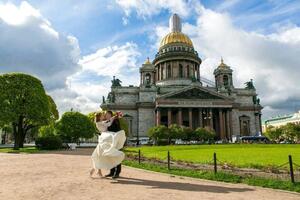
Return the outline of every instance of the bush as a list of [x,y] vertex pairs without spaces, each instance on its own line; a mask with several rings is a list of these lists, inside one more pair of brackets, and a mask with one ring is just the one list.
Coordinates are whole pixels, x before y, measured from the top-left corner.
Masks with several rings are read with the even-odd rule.
[[190,128],[188,127],[183,127],[183,137],[181,139],[184,141],[190,141],[195,139],[194,131]]
[[62,141],[60,137],[58,136],[53,135],[50,135],[46,136],[38,137],[35,142],[36,145],[38,149],[48,150],[52,150],[59,149],[62,147]]
[[148,131],[148,135],[153,141],[154,139],[155,144],[166,144],[164,143],[168,144],[168,142],[169,132],[168,127],[167,127],[163,125],[158,125],[160,126],[155,126],[149,129]]
[[51,136],[56,135],[56,131],[55,128],[54,123],[50,123],[49,125],[40,127],[38,131],[38,137],[40,137]]
[[97,133],[97,129],[95,123],[90,120],[89,117],[78,112],[67,112],[62,115],[62,117],[58,123],[57,121],[56,128],[57,134],[62,138],[64,142],[74,142],[78,143],[80,138],[83,138],[87,139],[91,138]]
[[197,128],[195,131],[195,136],[197,141],[205,142],[209,142],[213,140],[214,140],[215,134],[216,133],[212,130],[205,128]]

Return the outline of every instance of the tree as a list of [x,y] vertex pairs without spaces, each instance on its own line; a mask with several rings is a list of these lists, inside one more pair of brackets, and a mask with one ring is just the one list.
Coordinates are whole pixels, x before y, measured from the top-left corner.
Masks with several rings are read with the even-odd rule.
[[282,139],[283,139],[283,129],[282,127],[278,127],[268,126],[266,130],[266,134],[265,132],[266,137],[268,137],[271,141],[278,142]]
[[57,107],[54,101],[51,96],[47,95],[49,103],[50,111],[50,119],[53,123],[54,122],[59,119],[59,113],[57,109]]
[[47,136],[56,135],[56,131],[57,132],[55,128],[55,124],[53,123],[48,124],[50,125],[40,127],[38,133],[38,137],[43,137]]
[[184,135],[183,133],[184,137],[183,136],[182,140],[187,141],[189,141],[196,140],[195,131],[192,131],[194,130],[188,127],[183,127]]
[[195,131],[196,140],[199,141],[200,141],[204,142],[213,140],[215,136],[215,132],[212,130],[205,128],[197,128]]
[[172,124],[169,126],[169,130],[168,135],[169,135],[168,139],[170,145],[172,139],[181,139],[185,138],[184,131],[184,130],[180,125],[176,124]]
[[94,122],[91,121],[88,116],[85,115],[78,112],[67,112],[62,115],[62,117],[58,123],[57,122],[56,128],[58,133],[65,142],[79,142],[79,138],[84,138],[89,139],[87,138],[92,138],[97,132]]
[[4,134],[2,136],[1,144],[6,144],[7,142],[8,135],[12,133],[12,127],[9,125],[5,125],[1,127],[0,126],[0,130],[2,127],[2,131]]
[[0,75],[0,92],[0,124],[8,124],[12,125],[14,138],[14,149],[18,149],[23,146],[24,140],[26,135],[32,128],[48,124],[51,118],[51,112],[50,104],[56,104],[53,102],[49,104],[49,96],[47,96],[41,81],[34,77],[26,74],[18,73],[12,73]]
[[149,129],[148,132],[148,136],[152,139],[154,140],[155,144],[159,144],[161,142],[159,141],[166,140],[168,137],[169,131],[167,127],[163,125],[158,125],[160,126],[155,126]]

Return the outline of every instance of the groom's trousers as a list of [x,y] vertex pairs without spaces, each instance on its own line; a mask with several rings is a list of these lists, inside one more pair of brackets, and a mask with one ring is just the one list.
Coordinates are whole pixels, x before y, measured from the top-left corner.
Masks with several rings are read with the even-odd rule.
[[119,175],[121,172],[121,164],[118,165],[110,170],[110,175],[115,176],[119,176]]

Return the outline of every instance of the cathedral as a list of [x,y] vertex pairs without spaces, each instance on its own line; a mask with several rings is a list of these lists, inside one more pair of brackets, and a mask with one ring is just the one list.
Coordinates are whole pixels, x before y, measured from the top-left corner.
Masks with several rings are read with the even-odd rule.
[[245,88],[238,88],[234,87],[232,76],[233,70],[221,60],[220,64],[215,68],[214,73],[215,81],[210,81],[200,76],[201,72],[200,66],[202,61],[194,47],[190,38],[182,32],[181,20],[177,14],[173,14],[170,19],[169,24],[170,32],[161,41],[159,49],[155,56],[154,60],[147,59],[140,69],[140,86],[122,86],[120,80],[115,78],[112,81],[112,86],[107,98],[104,98],[100,108],[116,111],[122,111],[129,127],[129,137],[135,138],[146,137],[148,129],[157,125],[164,125],[177,124],[195,129],[199,127],[207,127],[213,129],[216,133],[217,140],[231,140],[233,136],[243,136],[254,135],[261,132],[261,112],[262,108],[254,86],[252,80],[246,83]]

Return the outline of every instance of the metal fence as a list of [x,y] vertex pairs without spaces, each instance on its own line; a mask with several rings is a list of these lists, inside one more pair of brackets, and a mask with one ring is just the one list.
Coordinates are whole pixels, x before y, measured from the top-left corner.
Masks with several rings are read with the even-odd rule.
[[269,179],[274,179],[279,180],[290,181],[293,183],[300,182],[300,164],[293,162],[293,159],[291,155],[287,155],[287,161],[279,165],[275,166],[267,166],[263,169],[251,168],[242,168],[231,165],[226,161],[219,160],[217,154],[213,152],[212,159],[205,164],[191,163],[192,162],[182,161],[176,160],[172,158],[172,152],[167,151],[165,157],[159,159],[155,158],[148,158],[144,156],[140,150],[134,151],[127,152],[127,158],[137,161],[140,165],[143,162],[147,163],[158,164],[164,166],[169,170],[172,170],[172,167],[177,168],[190,169],[206,171],[210,171],[216,174],[220,172],[223,172],[231,174],[238,175],[244,177],[259,177]]

